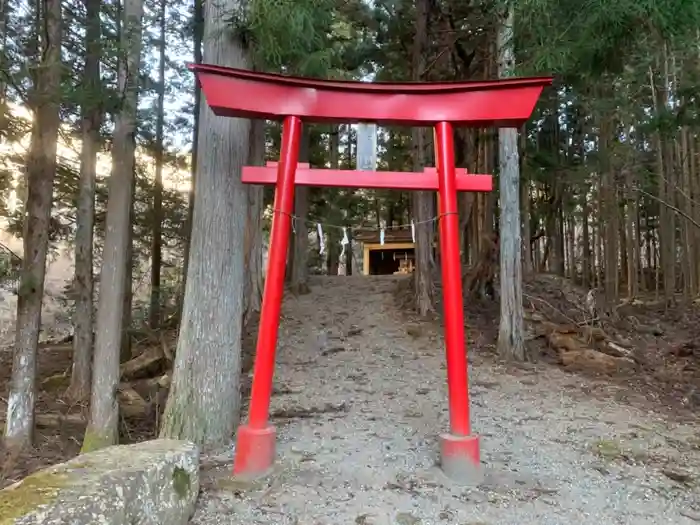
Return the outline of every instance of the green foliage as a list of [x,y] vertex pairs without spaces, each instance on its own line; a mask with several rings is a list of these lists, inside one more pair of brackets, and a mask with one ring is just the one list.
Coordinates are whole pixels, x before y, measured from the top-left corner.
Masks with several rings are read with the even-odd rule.
[[574,79],[592,75],[595,79],[608,72],[620,74],[630,57],[635,56],[650,39],[658,45],[665,40],[693,35],[700,24],[700,3],[690,0],[587,0],[582,2],[577,0],[528,0],[515,3],[518,36],[516,45],[522,71],[531,73],[549,71]]
[[327,0],[250,0],[241,11],[232,13],[231,22],[234,32],[241,38],[252,43],[252,48],[256,58],[255,62],[268,70],[292,72],[306,76],[325,76],[331,66],[332,56],[328,38],[333,20],[333,2]]

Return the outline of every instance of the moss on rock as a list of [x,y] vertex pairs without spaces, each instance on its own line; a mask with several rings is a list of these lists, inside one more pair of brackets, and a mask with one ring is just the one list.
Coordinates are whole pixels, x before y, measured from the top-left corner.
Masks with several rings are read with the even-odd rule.
[[173,486],[175,491],[178,496],[182,499],[186,498],[189,494],[191,487],[190,475],[186,470],[180,467],[175,467],[173,473]]
[[12,525],[16,519],[25,515],[43,505],[49,504],[56,500],[61,490],[72,479],[67,472],[38,472],[27,477],[18,483],[0,491],[0,525]]

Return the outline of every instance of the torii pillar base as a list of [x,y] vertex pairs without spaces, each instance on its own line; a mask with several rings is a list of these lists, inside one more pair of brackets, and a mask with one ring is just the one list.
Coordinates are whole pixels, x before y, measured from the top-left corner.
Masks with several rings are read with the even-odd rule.
[[276,455],[276,430],[274,426],[270,426],[260,429],[256,429],[244,424],[238,428],[233,474],[237,477],[253,480],[265,477],[272,470]]
[[456,436],[448,433],[440,435],[439,439],[440,445],[440,465],[443,472],[446,476],[457,483],[471,486],[475,486],[481,483],[483,479],[483,471],[480,459],[480,447],[479,436],[474,435],[468,436]]

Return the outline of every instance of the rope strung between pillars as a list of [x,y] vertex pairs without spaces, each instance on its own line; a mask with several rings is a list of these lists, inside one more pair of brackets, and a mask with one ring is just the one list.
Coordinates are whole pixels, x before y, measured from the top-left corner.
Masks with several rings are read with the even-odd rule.
[[324,229],[336,229],[342,231],[343,235],[339,242],[342,248],[341,257],[344,255],[346,247],[350,242],[348,234],[356,231],[369,232],[379,232],[381,245],[385,245],[385,233],[388,228],[390,231],[397,230],[405,230],[410,229],[411,233],[412,242],[416,244],[416,227],[439,223],[442,218],[448,215],[457,215],[456,212],[441,213],[429,219],[420,221],[411,220],[410,223],[389,227],[378,227],[352,226],[340,225],[324,222],[318,222],[303,220],[295,215],[287,213],[277,209],[272,209],[273,214],[277,213],[286,215],[290,217],[292,230],[296,233],[296,227],[297,223],[306,225],[308,227],[316,227],[319,240],[319,252],[321,255],[325,253]]

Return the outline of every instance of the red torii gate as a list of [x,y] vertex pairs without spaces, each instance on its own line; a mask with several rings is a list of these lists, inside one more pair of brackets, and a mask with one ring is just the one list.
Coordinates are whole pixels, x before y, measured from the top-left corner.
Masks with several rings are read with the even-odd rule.
[[[440,436],[441,467],[450,476],[463,478],[478,473],[480,462],[479,437],[471,434],[460,259],[457,191],[492,191],[491,175],[473,175],[454,167],[453,125],[477,127],[519,127],[529,118],[544,87],[551,84],[551,77],[517,78],[493,81],[435,83],[370,83],[307,79],[200,64],[192,66],[210,109],[218,116],[283,120],[280,162],[263,167],[243,167],[243,183],[276,185],[270,247],[257,344],[248,423],[239,426],[233,474],[253,477],[263,475],[272,467],[275,456],[275,429],[268,421],[277,340],[295,185],[361,187],[412,190],[437,190],[439,194],[439,238],[441,257],[450,424],[450,432]],[[422,173],[375,172],[347,170],[311,169],[298,163],[302,121],[327,123],[371,121],[380,124],[434,126],[436,168],[428,168]]]

